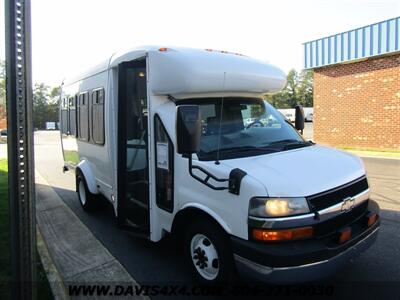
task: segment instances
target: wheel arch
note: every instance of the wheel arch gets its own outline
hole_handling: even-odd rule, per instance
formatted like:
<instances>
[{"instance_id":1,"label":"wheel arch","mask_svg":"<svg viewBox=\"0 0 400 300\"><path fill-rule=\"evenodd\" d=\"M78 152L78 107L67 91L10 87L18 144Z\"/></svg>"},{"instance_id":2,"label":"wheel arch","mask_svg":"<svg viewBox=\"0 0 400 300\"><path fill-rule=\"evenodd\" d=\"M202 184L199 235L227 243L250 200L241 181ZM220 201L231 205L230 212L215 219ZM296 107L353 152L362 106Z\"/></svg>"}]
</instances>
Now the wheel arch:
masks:
<instances>
[{"instance_id":1,"label":"wheel arch","mask_svg":"<svg viewBox=\"0 0 400 300\"><path fill-rule=\"evenodd\" d=\"M186 228L188 223L192 222L197 219L208 219L213 222L224 230L227 234L231 234L231 231L229 227L223 220L220 216L210 209L201 205L197 204L187 204L181 208L175 215L171 228L171 233L178 236L182 233L184 228Z\"/></svg>"},{"instance_id":2,"label":"wheel arch","mask_svg":"<svg viewBox=\"0 0 400 300\"><path fill-rule=\"evenodd\" d=\"M99 193L97 187L93 173L90 167L88 162L85 160L83 160L77 165L76 170L76 175L78 175L78 173L82 174L85 179L87 185L89 190L92 194L97 194Z\"/></svg>"}]
</instances>

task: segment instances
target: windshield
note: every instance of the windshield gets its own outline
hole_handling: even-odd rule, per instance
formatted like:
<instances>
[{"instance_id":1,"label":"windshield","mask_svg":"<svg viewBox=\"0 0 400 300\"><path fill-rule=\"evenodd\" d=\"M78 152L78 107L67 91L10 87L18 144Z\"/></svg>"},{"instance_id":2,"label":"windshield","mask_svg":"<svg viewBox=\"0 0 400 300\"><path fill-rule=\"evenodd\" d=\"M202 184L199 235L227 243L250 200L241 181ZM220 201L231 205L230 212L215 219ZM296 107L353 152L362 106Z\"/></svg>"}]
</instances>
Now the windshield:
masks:
<instances>
[{"instance_id":1,"label":"windshield","mask_svg":"<svg viewBox=\"0 0 400 300\"><path fill-rule=\"evenodd\" d=\"M219 146L219 159L224 159L266 154L311 145L304 141L300 134L294 128L283 116L268 103L262 99L252 98L224 98L222 106L222 98L209 98L201 99L185 100L185 104L189 102L193 104L199 105L201 113L202 131L200 150L197 154L200 160L216 160ZM220 123L221 111L222 113L222 119Z\"/></svg>"}]
</instances>

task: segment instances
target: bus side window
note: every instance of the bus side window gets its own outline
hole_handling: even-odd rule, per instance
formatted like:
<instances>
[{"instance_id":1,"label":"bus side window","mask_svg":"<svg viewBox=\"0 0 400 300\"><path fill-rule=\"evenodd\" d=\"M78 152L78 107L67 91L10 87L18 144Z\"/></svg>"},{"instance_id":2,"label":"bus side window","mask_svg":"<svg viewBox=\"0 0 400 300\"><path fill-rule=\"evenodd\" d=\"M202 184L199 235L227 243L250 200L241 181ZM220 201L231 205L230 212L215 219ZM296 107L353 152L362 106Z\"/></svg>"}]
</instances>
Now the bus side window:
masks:
<instances>
[{"instance_id":1,"label":"bus side window","mask_svg":"<svg viewBox=\"0 0 400 300\"><path fill-rule=\"evenodd\" d=\"M78 138L81 140L85 141L89 141L89 119L88 98L88 92L84 92L79 95L78 100Z\"/></svg>"},{"instance_id":2,"label":"bus side window","mask_svg":"<svg viewBox=\"0 0 400 300\"><path fill-rule=\"evenodd\" d=\"M92 91L91 108L91 133L92 139L94 143L100 145L104 145L105 140L104 127L104 89L103 88Z\"/></svg>"},{"instance_id":3,"label":"bus side window","mask_svg":"<svg viewBox=\"0 0 400 300\"><path fill-rule=\"evenodd\" d=\"M173 144L161 120L157 114L154 119L155 143L155 147L156 187L156 202L157 206L169 212L173 211L174 198L174 193L173 189L174 185L174 149Z\"/></svg>"},{"instance_id":4,"label":"bus side window","mask_svg":"<svg viewBox=\"0 0 400 300\"><path fill-rule=\"evenodd\" d=\"M69 126L68 111L68 107L67 98L63 98L61 104L61 130L62 134L67 135L69 134Z\"/></svg>"},{"instance_id":5,"label":"bus side window","mask_svg":"<svg viewBox=\"0 0 400 300\"><path fill-rule=\"evenodd\" d=\"M76 136L76 108L75 97L73 96L68 99L68 111L69 135Z\"/></svg>"}]
</instances>

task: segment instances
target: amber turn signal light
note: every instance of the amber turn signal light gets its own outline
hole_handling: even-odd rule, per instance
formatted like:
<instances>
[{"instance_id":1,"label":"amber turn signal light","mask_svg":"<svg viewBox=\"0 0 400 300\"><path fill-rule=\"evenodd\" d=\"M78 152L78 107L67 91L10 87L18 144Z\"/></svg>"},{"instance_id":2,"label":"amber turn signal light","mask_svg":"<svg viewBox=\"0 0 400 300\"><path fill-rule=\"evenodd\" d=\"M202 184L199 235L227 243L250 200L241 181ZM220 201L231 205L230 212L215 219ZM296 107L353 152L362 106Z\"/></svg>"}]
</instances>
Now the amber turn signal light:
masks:
<instances>
[{"instance_id":1,"label":"amber turn signal light","mask_svg":"<svg viewBox=\"0 0 400 300\"><path fill-rule=\"evenodd\" d=\"M293 240L300 239L309 238L313 236L313 227L302 227L298 228L280 230L258 229L252 229L252 235L253 239L261 241L276 241Z\"/></svg>"},{"instance_id":2,"label":"amber turn signal light","mask_svg":"<svg viewBox=\"0 0 400 300\"><path fill-rule=\"evenodd\" d=\"M367 225L368 227L372 225L377 221L378 215L375 213L370 213L366 216L367 218Z\"/></svg>"},{"instance_id":3,"label":"amber turn signal light","mask_svg":"<svg viewBox=\"0 0 400 300\"><path fill-rule=\"evenodd\" d=\"M350 227L348 227L341 229L338 233L338 243L341 244L345 243L346 242L350 239L352 231Z\"/></svg>"}]
</instances>

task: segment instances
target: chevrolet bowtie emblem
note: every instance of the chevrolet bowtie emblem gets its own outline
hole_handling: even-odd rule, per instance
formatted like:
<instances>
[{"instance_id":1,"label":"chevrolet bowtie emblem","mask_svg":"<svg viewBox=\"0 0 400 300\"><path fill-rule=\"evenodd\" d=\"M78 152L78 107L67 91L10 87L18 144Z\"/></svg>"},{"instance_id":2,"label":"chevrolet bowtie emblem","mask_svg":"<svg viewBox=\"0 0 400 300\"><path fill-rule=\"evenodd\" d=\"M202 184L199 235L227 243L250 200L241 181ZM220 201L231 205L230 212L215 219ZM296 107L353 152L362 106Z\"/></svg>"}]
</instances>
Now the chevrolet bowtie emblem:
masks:
<instances>
[{"instance_id":1,"label":"chevrolet bowtie emblem","mask_svg":"<svg viewBox=\"0 0 400 300\"><path fill-rule=\"evenodd\" d=\"M341 207L341 211L344 212L350 211L354 207L355 203L355 199L351 197L349 197L344 199Z\"/></svg>"}]
</instances>

